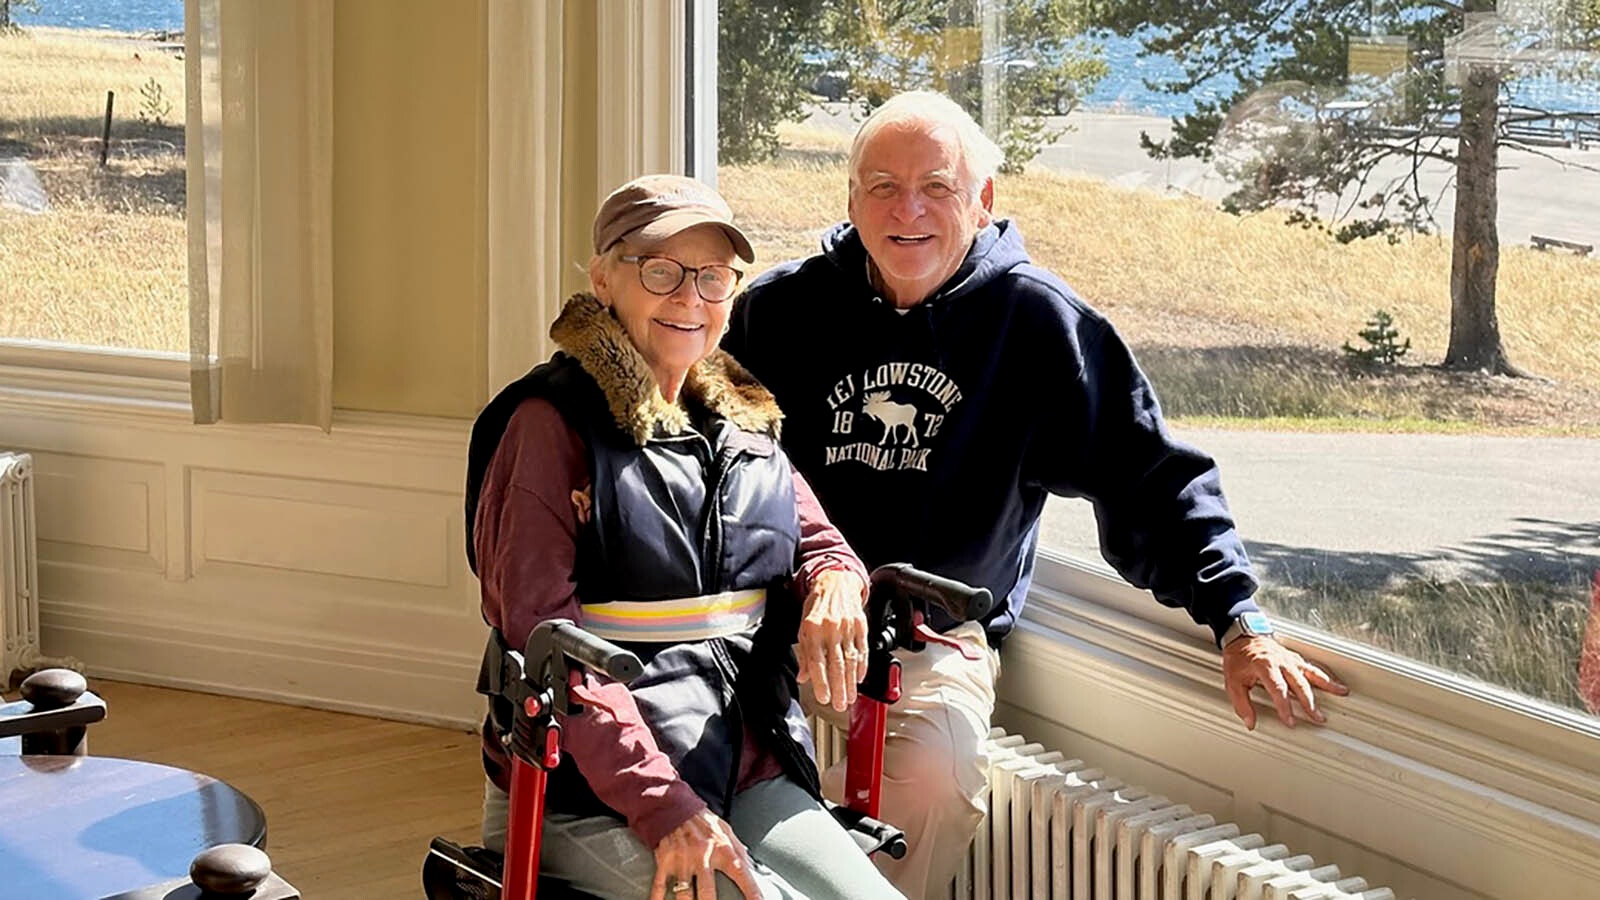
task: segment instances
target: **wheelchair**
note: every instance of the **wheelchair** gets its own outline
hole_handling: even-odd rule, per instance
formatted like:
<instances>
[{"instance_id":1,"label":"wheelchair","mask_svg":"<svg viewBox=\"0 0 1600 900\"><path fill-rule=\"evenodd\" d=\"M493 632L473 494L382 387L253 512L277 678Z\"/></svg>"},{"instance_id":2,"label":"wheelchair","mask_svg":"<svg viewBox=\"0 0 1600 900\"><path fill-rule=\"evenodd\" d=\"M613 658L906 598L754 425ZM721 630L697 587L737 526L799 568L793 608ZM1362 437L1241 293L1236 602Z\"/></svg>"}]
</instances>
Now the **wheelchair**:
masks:
<instances>
[{"instance_id":1,"label":"wheelchair","mask_svg":"<svg viewBox=\"0 0 1600 900\"><path fill-rule=\"evenodd\" d=\"M561 719L582 710L569 693L585 669L626 683L643 671L639 657L560 618L539 623L520 652L507 646L498 630L491 633L480 670L478 692L507 701L514 713L508 748L513 764L505 855L434 837L421 869L425 896L433 900L594 900L568 884L538 873L547 777L561 761ZM905 564L889 564L871 574L868 604L868 672L858 691L861 699L852 710L847 745L846 805L828 804L829 810L866 854L883 852L900 859L908 850L903 832L877 819L888 706L900 697L900 663L891 655L896 648L919 652L930 642L948 642L924 623L930 603L959 621L982 619L994 606L989 591L922 572Z\"/></svg>"}]
</instances>

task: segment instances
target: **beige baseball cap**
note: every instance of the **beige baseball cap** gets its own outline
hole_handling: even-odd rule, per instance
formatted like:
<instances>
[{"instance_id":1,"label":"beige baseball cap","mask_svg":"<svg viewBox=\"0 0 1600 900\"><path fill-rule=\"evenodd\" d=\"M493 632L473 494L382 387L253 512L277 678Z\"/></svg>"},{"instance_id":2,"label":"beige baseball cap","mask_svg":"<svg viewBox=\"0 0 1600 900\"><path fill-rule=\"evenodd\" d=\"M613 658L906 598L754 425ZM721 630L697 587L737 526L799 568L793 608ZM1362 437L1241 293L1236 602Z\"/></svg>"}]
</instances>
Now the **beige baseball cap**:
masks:
<instances>
[{"instance_id":1,"label":"beige baseball cap","mask_svg":"<svg viewBox=\"0 0 1600 900\"><path fill-rule=\"evenodd\" d=\"M717 192L700 181L680 175L656 174L634 179L612 192L602 204L594 219L593 238L595 253L603 253L625 237L635 237L647 244L658 243L690 227L701 224L715 224L723 229L739 257L748 263L754 261L755 256L748 238L733 222L731 209Z\"/></svg>"}]
</instances>

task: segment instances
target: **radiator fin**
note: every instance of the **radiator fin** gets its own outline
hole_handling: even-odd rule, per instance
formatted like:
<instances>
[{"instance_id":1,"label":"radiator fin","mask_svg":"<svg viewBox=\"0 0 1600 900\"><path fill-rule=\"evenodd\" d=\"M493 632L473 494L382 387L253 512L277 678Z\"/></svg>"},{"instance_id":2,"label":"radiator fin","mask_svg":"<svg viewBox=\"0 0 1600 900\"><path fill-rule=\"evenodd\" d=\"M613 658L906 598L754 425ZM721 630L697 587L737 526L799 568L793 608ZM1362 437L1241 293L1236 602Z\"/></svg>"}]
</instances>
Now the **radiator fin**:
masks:
<instances>
[{"instance_id":1,"label":"radiator fin","mask_svg":"<svg viewBox=\"0 0 1600 900\"><path fill-rule=\"evenodd\" d=\"M963 869L952 889L952 900L1262 900L1395 900L1391 890L1370 888L1366 881L1253 834L1243 834L1238 826L1124 782L1084 762L996 728L988 743L991 764L989 810Z\"/></svg>"},{"instance_id":2,"label":"radiator fin","mask_svg":"<svg viewBox=\"0 0 1600 900\"><path fill-rule=\"evenodd\" d=\"M39 614L32 457L28 454L0 451L0 687L4 686L13 671L31 663L39 654Z\"/></svg>"},{"instance_id":3,"label":"radiator fin","mask_svg":"<svg viewBox=\"0 0 1600 900\"><path fill-rule=\"evenodd\" d=\"M1396 900L1391 889L1370 887L1366 881L1254 834L1243 833L1235 823L1217 823L1213 816L1147 791L1023 737L994 728L986 744L990 763L989 809L951 888L951 900L1320 900ZM844 731L814 718L819 764L825 768L845 758Z\"/></svg>"}]
</instances>

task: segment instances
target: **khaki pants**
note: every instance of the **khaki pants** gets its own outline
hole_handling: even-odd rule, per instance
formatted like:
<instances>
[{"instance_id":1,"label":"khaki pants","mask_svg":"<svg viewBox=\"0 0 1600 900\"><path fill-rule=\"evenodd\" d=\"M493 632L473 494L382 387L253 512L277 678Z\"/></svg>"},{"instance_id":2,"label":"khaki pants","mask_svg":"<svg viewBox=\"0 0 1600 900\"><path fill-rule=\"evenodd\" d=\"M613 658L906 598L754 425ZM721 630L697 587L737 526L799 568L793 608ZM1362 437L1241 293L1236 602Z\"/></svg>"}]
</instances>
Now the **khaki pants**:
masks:
<instances>
[{"instance_id":1,"label":"khaki pants","mask_svg":"<svg viewBox=\"0 0 1600 900\"><path fill-rule=\"evenodd\" d=\"M946 635L978 651L979 660L969 660L953 648L931 643L920 653L896 652L902 666L903 697L888 712L880 818L905 831L909 853L900 861L879 853L874 861L895 886L911 900L943 900L967 853L968 847L986 810L989 761L984 750L995 702L994 685L1000 670L998 655L988 647L981 624L965 623ZM818 708L808 684L800 687L806 711L842 728L848 728L848 714ZM843 802L844 764L840 762L823 774L824 794L834 802Z\"/></svg>"}]
</instances>

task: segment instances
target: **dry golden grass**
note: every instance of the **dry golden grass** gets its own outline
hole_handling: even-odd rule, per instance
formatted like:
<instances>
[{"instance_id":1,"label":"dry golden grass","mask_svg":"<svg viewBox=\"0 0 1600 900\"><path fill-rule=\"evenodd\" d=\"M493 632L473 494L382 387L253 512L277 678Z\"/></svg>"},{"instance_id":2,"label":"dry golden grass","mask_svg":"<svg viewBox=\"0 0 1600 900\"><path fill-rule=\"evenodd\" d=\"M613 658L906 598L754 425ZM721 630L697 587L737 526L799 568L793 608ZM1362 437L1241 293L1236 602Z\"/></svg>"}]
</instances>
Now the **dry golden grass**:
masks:
<instances>
[{"instance_id":1,"label":"dry golden grass","mask_svg":"<svg viewBox=\"0 0 1600 900\"><path fill-rule=\"evenodd\" d=\"M1442 237L1417 237L1392 246L1378 239L1342 245L1317 232L1285 226L1280 215L1230 216L1197 199L1161 197L1148 192L1122 190L1097 181L1034 173L1000 183L1001 212L1022 222L1035 258L1068 276L1079 291L1102 307L1153 311L1214 322L1246 324L1245 333L1264 324L1290 342L1335 347L1352 338L1374 309L1386 309L1413 343L1412 359L1441 361L1448 342L1450 247ZM1600 360L1591 350L1600 336L1600 266L1594 261L1518 247L1503 247L1496 307L1507 352L1534 373L1600 388Z\"/></svg>"},{"instance_id":2,"label":"dry golden grass","mask_svg":"<svg viewBox=\"0 0 1600 900\"><path fill-rule=\"evenodd\" d=\"M83 344L185 352L188 347L186 240L183 219L166 216L69 210L34 216L0 209L0 335Z\"/></svg>"},{"instance_id":3,"label":"dry golden grass","mask_svg":"<svg viewBox=\"0 0 1600 900\"><path fill-rule=\"evenodd\" d=\"M1089 178L1068 178L1036 169L997 183L996 212L1019 221L1034 261L1063 275L1083 297L1107 313L1135 346L1172 412L1180 416L1368 419L1390 423L1463 422L1494 428L1579 433L1600 432L1600 326L1600 262L1517 247L1502 249L1498 309L1503 341L1515 362L1549 381L1454 375L1416 366L1441 361L1449 339L1449 243L1438 237L1419 237L1392 246L1378 239L1342 245L1317 232L1286 226L1279 214L1235 218L1200 200L1123 189ZM844 215L847 143L842 137L796 128L783 133L789 149L774 163L720 170L718 184L757 244L758 268L815 251L819 234ZM1378 308L1388 310L1413 346L1402 373L1388 378L1363 377L1345 367L1340 349Z\"/></svg>"},{"instance_id":4,"label":"dry golden grass","mask_svg":"<svg viewBox=\"0 0 1600 900\"><path fill-rule=\"evenodd\" d=\"M157 49L152 42L114 33L31 27L16 35L0 36L0 139L79 137L95 139L100 135L107 91L115 91L114 137L135 121L142 104L141 88L154 77L172 108L167 123L182 125L185 90L183 62L172 54Z\"/></svg>"},{"instance_id":5,"label":"dry golden grass","mask_svg":"<svg viewBox=\"0 0 1600 900\"><path fill-rule=\"evenodd\" d=\"M1578 711L1586 710L1578 685L1579 659L1590 597L1587 580L1504 580L1481 583L1421 577L1399 577L1379 586L1356 585L1333 577L1310 585L1267 583L1257 597L1269 611L1372 646Z\"/></svg>"},{"instance_id":6,"label":"dry golden grass","mask_svg":"<svg viewBox=\"0 0 1600 900\"><path fill-rule=\"evenodd\" d=\"M143 41L125 36L32 28L21 35L0 37L0 156L22 156L38 175L51 207L38 215L0 207L0 335L84 344L173 351L187 349L187 250L184 217L183 62ZM106 168L99 167L99 139L107 89L117 92L110 152ZM153 77L171 108L161 125L151 121L139 89Z\"/></svg>"}]
</instances>

